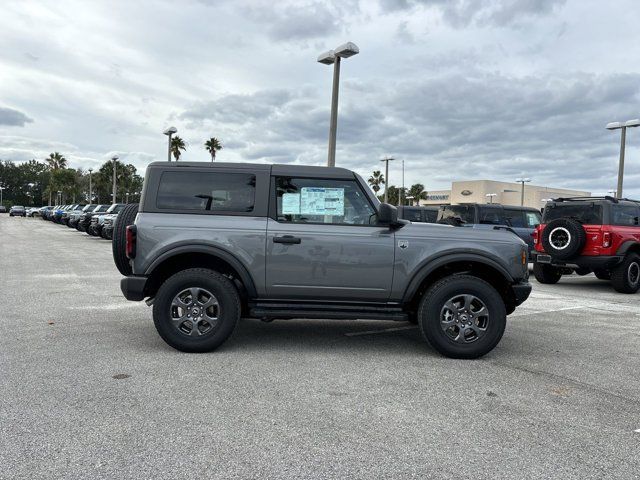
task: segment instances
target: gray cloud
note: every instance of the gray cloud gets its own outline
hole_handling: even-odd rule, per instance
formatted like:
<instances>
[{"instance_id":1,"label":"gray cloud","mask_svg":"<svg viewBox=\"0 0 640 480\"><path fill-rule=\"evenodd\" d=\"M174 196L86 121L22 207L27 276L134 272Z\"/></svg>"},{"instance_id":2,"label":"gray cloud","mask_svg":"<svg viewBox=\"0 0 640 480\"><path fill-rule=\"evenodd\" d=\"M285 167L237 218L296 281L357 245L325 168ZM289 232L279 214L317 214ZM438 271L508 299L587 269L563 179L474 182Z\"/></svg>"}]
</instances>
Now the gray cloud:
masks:
<instances>
[{"instance_id":1,"label":"gray cloud","mask_svg":"<svg viewBox=\"0 0 640 480\"><path fill-rule=\"evenodd\" d=\"M277 41L302 40L324 37L339 31L340 27L340 10L336 5L315 1L307 4L302 4L294 2L273 2L259 6L247 6L245 10L249 18L263 25L267 25L267 33L270 38Z\"/></svg>"},{"instance_id":2,"label":"gray cloud","mask_svg":"<svg viewBox=\"0 0 640 480\"><path fill-rule=\"evenodd\" d=\"M438 11L445 22L457 28L462 28L472 24L495 26L504 26L517 23L526 19L550 14L566 3L566 0L380 0L380 6L384 12L400 12L421 7Z\"/></svg>"},{"instance_id":3,"label":"gray cloud","mask_svg":"<svg viewBox=\"0 0 640 480\"><path fill-rule=\"evenodd\" d=\"M21 127L28 123L33 122L33 120L21 111L6 107L0 107L0 125L17 126Z\"/></svg>"}]
</instances>

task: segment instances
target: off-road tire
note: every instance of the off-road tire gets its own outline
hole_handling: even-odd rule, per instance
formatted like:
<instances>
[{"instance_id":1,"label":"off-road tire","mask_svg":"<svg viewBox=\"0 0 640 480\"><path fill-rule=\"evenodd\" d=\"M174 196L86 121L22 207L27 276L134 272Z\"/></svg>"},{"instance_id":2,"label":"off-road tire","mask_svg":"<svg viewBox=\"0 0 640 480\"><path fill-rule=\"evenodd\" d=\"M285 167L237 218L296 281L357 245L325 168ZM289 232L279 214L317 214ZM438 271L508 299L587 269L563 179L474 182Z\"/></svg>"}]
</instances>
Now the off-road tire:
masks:
<instances>
[{"instance_id":1,"label":"off-road tire","mask_svg":"<svg viewBox=\"0 0 640 480\"><path fill-rule=\"evenodd\" d=\"M611 280L611 272L607 270L596 270L595 269L594 274L598 279L603 280Z\"/></svg>"},{"instance_id":2,"label":"off-road tire","mask_svg":"<svg viewBox=\"0 0 640 480\"><path fill-rule=\"evenodd\" d=\"M506 309L503 298L489 283L477 277L469 275L452 275L439 280L426 291L420 303L418 314L418 321L422 335L433 348L447 357L461 359L472 359L480 357L491 351L499 342L503 335L506 325ZM459 343L449 337L442 326L442 319L445 303L454 297L462 295L471 295L481 301L488 311L488 318L486 329L483 334L470 343Z\"/></svg>"},{"instance_id":3,"label":"off-road tire","mask_svg":"<svg viewBox=\"0 0 640 480\"><path fill-rule=\"evenodd\" d=\"M240 298L237 289L230 279L213 270L195 268L181 271L173 275L161 285L155 297L153 308L153 317L155 326L159 334L166 343L178 350L191 353L201 353L213 351L227 340L233 332L240 318L241 312ZM196 288L205 289L215 296L219 306L218 320L212 331L201 336L188 335L180 331L176 326L176 321L171 318L171 306L174 299L180 292L190 288Z\"/></svg>"},{"instance_id":4,"label":"off-road tire","mask_svg":"<svg viewBox=\"0 0 640 480\"><path fill-rule=\"evenodd\" d=\"M127 205L116 217L112 234L112 251L115 264L122 275L128 276L132 274L132 269L129 260L126 256L126 227L133 224L139 208L139 203L132 204Z\"/></svg>"},{"instance_id":5,"label":"off-road tire","mask_svg":"<svg viewBox=\"0 0 640 480\"><path fill-rule=\"evenodd\" d=\"M634 253L631 253L626 255L621 263L611 270L611 283L613 287L617 292L630 294L632 293L636 293L640 287L640 256Z\"/></svg>"},{"instance_id":6,"label":"off-road tire","mask_svg":"<svg viewBox=\"0 0 640 480\"><path fill-rule=\"evenodd\" d=\"M542 234L542 245L546 253L558 259L566 260L577 256L583 247L586 241L586 233L583 227L578 221L568 218L559 218L548 223L545 227ZM568 240L566 245L561 248L558 247L558 239L551 241L549 236L553 235L556 236L563 234L568 235Z\"/></svg>"},{"instance_id":7,"label":"off-road tire","mask_svg":"<svg viewBox=\"0 0 640 480\"><path fill-rule=\"evenodd\" d=\"M559 281L562 276L562 271L558 268L551 265L546 264L534 263L533 270L534 276L539 283L544 284L555 284Z\"/></svg>"}]
</instances>

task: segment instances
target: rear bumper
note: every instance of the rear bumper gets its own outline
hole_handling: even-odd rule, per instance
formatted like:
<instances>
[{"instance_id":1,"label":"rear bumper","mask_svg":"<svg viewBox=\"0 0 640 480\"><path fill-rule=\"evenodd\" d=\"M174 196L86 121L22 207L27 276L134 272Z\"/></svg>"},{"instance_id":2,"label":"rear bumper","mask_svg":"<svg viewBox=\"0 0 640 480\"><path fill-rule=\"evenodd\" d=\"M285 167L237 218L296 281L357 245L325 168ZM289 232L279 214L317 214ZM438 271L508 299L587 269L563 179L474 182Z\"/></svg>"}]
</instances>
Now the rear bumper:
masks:
<instances>
[{"instance_id":1,"label":"rear bumper","mask_svg":"<svg viewBox=\"0 0 640 480\"><path fill-rule=\"evenodd\" d=\"M535 263L548 264L559 267L571 267L587 268L594 270L609 270L622 262L624 256L620 255L606 256L580 256L567 260L562 260L551 257L551 262L537 262L537 257L540 255L546 255L536 251L531 260Z\"/></svg>"},{"instance_id":2,"label":"rear bumper","mask_svg":"<svg viewBox=\"0 0 640 480\"><path fill-rule=\"evenodd\" d=\"M145 290L147 281L147 277L143 276L129 276L121 279L121 283L120 284L122 293L127 300L134 301L142 301L145 297Z\"/></svg>"},{"instance_id":3,"label":"rear bumper","mask_svg":"<svg viewBox=\"0 0 640 480\"><path fill-rule=\"evenodd\" d=\"M522 304L529 296L532 290L532 285L528 281L524 280L524 281L512 285L512 289L514 294L515 305L518 306Z\"/></svg>"}]
</instances>

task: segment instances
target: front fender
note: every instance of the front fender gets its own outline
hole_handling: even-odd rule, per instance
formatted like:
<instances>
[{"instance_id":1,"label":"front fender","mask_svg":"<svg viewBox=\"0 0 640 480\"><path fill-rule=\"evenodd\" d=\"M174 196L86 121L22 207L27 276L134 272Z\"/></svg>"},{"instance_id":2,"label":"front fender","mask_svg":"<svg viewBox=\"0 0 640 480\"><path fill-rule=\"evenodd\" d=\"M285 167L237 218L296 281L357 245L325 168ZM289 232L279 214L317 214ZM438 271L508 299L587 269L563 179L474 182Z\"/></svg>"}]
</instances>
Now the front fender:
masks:
<instances>
[{"instance_id":1,"label":"front fender","mask_svg":"<svg viewBox=\"0 0 640 480\"><path fill-rule=\"evenodd\" d=\"M494 269L500 273L508 283L513 284L514 280L508 269L493 258L480 252L448 252L442 254L435 258L432 258L422 263L416 270L416 272L408 284L403 295L403 303L409 302L424 280L432 273L439 268L449 263L462 262L470 262L483 264Z\"/></svg>"}]
</instances>

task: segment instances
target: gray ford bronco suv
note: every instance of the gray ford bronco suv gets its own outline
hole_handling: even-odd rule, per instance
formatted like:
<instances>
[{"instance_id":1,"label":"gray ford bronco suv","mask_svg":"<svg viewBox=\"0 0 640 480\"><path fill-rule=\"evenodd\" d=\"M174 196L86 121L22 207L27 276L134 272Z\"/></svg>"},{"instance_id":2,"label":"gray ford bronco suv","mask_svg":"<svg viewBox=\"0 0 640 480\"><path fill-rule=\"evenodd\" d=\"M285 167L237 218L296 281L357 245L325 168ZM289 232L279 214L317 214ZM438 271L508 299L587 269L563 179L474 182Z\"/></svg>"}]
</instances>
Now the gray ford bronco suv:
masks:
<instances>
[{"instance_id":1,"label":"gray ford bronco suv","mask_svg":"<svg viewBox=\"0 0 640 480\"><path fill-rule=\"evenodd\" d=\"M503 229L479 230L398 220L395 206L380 203L360 176L346 169L309 166L189 162L154 162L147 167L141 202L127 206L115 222L113 249L115 264L125 276L120 285L126 299L152 304L155 327L162 338L175 349L190 352L206 352L217 348L231 335L241 316L266 320L294 318L398 320L417 323L425 339L443 355L458 358L478 358L495 348L505 329L506 317L529 296L527 245L514 234Z\"/></svg>"}]
</instances>

